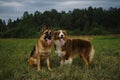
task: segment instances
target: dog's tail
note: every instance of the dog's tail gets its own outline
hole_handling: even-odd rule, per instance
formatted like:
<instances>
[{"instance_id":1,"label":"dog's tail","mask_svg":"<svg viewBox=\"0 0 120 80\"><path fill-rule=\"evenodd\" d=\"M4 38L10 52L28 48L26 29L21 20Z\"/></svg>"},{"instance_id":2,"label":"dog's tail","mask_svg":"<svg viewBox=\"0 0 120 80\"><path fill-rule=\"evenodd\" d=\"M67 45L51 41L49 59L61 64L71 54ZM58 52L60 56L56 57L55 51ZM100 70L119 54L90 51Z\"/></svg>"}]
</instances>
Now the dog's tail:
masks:
<instances>
[{"instance_id":1,"label":"dog's tail","mask_svg":"<svg viewBox=\"0 0 120 80\"><path fill-rule=\"evenodd\" d=\"M93 45L90 52L90 62L91 62L94 56L95 51Z\"/></svg>"},{"instance_id":2,"label":"dog's tail","mask_svg":"<svg viewBox=\"0 0 120 80\"><path fill-rule=\"evenodd\" d=\"M29 59L32 55L33 57L33 55L35 51L35 45L32 51L31 50L30 56L26 58L25 57L25 62L29 62Z\"/></svg>"}]
</instances>

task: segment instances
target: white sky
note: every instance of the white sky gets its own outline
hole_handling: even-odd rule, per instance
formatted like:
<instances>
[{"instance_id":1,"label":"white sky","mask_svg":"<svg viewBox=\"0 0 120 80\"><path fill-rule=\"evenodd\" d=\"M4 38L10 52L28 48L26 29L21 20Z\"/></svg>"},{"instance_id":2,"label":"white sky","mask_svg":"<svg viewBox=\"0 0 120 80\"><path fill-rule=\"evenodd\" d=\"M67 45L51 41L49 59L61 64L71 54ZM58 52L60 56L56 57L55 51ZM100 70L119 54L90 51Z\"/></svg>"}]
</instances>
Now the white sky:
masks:
<instances>
[{"instance_id":1,"label":"white sky","mask_svg":"<svg viewBox=\"0 0 120 80\"><path fill-rule=\"evenodd\" d=\"M28 11L30 13L35 13L33 12L38 11L42 12L46 10L56 9L58 11L67 11L71 10L71 12L74 8L78 8L82 9L90 7L88 6L97 7L101 7L105 9L108 9L110 7L115 7L120 8L120 0L0 0L0 19L3 19L7 21L10 17L13 21L14 20L17 18L23 17L22 16L25 11Z\"/></svg>"}]
</instances>

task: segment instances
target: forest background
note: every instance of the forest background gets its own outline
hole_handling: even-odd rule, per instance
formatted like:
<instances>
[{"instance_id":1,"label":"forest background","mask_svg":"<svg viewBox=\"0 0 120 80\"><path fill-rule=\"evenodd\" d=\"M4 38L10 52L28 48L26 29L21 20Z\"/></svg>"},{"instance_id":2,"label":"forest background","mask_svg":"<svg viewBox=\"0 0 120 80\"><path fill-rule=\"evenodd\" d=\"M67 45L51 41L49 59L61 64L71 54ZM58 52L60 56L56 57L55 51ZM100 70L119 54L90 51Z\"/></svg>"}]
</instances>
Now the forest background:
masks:
<instances>
[{"instance_id":1,"label":"forest background","mask_svg":"<svg viewBox=\"0 0 120 80\"><path fill-rule=\"evenodd\" d=\"M116 34L120 34L120 8L113 8L111 7L108 9L107 10L102 8L103 7L95 8L89 7L86 9L75 9L71 11L66 12L64 11L58 12L57 10L53 9L52 9L49 11L39 12L41 11L35 11L34 13L30 13L27 11L25 11L21 17L22 18L17 18L17 19L13 21L14 20L10 19L7 21L0 19L0 38L38 38L40 35L42 27L45 25L49 27L51 27L55 30L62 29L64 29L68 31L68 35L103 35Z\"/></svg>"}]
</instances>

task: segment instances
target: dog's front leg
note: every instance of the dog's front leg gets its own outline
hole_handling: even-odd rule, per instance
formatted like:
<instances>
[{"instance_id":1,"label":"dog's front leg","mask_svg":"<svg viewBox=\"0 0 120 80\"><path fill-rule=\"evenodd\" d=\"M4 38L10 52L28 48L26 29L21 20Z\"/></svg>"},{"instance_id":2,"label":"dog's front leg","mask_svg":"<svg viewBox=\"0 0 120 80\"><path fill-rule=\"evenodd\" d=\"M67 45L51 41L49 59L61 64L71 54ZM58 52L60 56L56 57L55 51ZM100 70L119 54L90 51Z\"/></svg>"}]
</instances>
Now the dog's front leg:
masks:
<instances>
[{"instance_id":1,"label":"dog's front leg","mask_svg":"<svg viewBox=\"0 0 120 80\"><path fill-rule=\"evenodd\" d=\"M61 67L64 63L64 61L63 57L60 57L60 65Z\"/></svg>"},{"instance_id":2,"label":"dog's front leg","mask_svg":"<svg viewBox=\"0 0 120 80\"><path fill-rule=\"evenodd\" d=\"M40 71L41 66L40 65L40 55L37 55L37 71Z\"/></svg>"},{"instance_id":3,"label":"dog's front leg","mask_svg":"<svg viewBox=\"0 0 120 80\"><path fill-rule=\"evenodd\" d=\"M48 56L46 62L47 60L47 66L49 71L53 70L50 68L50 60Z\"/></svg>"}]
</instances>

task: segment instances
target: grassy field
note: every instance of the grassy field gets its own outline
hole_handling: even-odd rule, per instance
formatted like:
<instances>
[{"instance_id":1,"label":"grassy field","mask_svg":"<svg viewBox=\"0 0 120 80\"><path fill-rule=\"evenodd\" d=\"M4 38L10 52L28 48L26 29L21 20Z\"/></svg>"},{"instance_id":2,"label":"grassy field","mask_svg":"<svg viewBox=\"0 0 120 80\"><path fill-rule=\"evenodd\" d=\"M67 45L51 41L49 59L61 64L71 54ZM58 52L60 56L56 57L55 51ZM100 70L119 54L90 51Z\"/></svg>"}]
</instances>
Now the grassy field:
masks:
<instances>
[{"instance_id":1,"label":"grassy field","mask_svg":"<svg viewBox=\"0 0 120 80\"><path fill-rule=\"evenodd\" d=\"M89 36L87 38L91 40L92 44L94 45L95 51L95 55L89 70L86 69L80 58L78 58L74 59L73 63L70 67L70 65L65 65L61 67L59 67L58 57L57 56L54 52L54 48L51 55L51 65L52 69L51 73L47 68L45 63L45 65L42 65L42 68L40 72L37 72L36 68L29 66L26 60L29 56L32 49L37 40L38 39L0 39L0 80L119 80L120 78L120 36ZM81 37L84 38L86 38L86 37Z\"/></svg>"}]
</instances>

